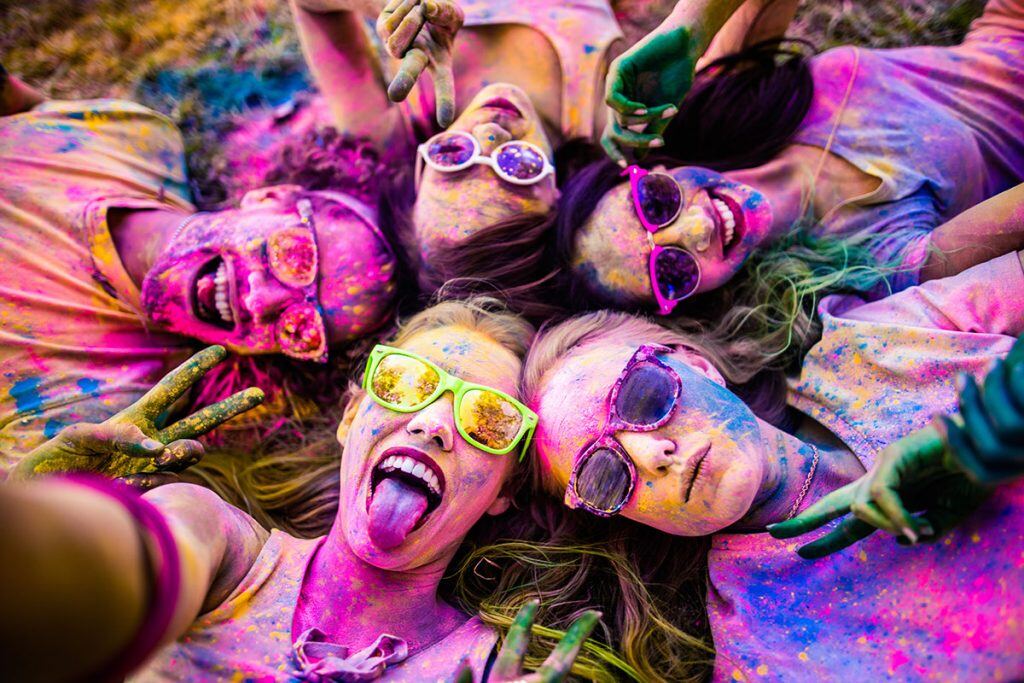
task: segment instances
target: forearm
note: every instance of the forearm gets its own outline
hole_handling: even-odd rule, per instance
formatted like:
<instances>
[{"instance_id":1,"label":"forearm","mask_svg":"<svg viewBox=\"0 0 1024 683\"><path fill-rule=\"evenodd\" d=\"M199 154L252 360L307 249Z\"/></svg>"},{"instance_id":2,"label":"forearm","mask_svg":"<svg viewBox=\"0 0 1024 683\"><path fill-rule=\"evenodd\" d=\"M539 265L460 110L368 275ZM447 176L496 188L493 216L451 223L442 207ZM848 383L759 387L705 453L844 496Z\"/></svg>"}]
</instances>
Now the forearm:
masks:
<instances>
[{"instance_id":1,"label":"forearm","mask_svg":"<svg viewBox=\"0 0 1024 683\"><path fill-rule=\"evenodd\" d=\"M11 680L66 680L86 676L102 667L128 645L144 620L147 601L147 548L132 516L119 502L101 493L69 483L6 484L0 491L0 555L6 559L0 564L2 633L6 653L4 669Z\"/></svg>"},{"instance_id":2,"label":"forearm","mask_svg":"<svg viewBox=\"0 0 1024 683\"><path fill-rule=\"evenodd\" d=\"M695 57L703 54L708 48L714 38L743 4L745 0L680 0L669 15L652 34L664 33L681 28L689 30L692 35Z\"/></svg>"},{"instance_id":3,"label":"forearm","mask_svg":"<svg viewBox=\"0 0 1024 683\"><path fill-rule=\"evenodd\" d=\"M714 36L698 64L698 69L717 58L736 53L749 46L763 41L783 38L795 15L800 0L747 0L732 15Z\"/></svg>"},{"instance_id":4,"label":"forearm","mask_svg":"<svg viewBox=\"0 0 1024 683\"><path fill-rule=\"evenodd\" d=\"M953 275L1003 254L1024 249L1024 184L1009 189L971 208L938 228L932 233L927 257L920 274L920 282Z\"/></svg>"},{"instance_id":5,"label":"forearm","mask_svg":"<svg viewBox=\"0 0 1024 683\"><path fill-rule=\"evenodd\" d=\"M353 12L368 18L376 18L387 4L387 0L294 0L299 7L309 12L318 13Z\"/></svg>"},{"instance_id":6,"label":"forearm","mask_svg":"<svg viewBox=\"0 0 1024 683\"><path fill-rule=\"evenodd\" d=\"M323 12L306 9L307 0L290 0L300 42L306 61L331 112L334 125L344 132L359 136L365 136L382 146L390 143L397 124L397 110L388 99L384 86L379 61L365 33L363 26L364 16L377 16L370 8L377 0L366 0L366 8L357 11L349 8L335 9ZM326 1L321 4L340 5L352 3Z\"/></svg>"}]
</instances>

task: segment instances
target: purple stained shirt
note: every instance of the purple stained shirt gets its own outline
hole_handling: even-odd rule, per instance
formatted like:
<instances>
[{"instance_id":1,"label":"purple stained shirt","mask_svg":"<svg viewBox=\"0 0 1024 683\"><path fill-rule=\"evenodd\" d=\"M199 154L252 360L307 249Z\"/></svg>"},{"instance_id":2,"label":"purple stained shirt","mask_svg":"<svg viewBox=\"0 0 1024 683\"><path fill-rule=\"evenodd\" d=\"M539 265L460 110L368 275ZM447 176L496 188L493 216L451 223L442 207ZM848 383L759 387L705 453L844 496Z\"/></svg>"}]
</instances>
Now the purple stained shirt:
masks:
<instances>
[{"instance_id":1,"label":"purple stained shirt","mask_svg":"<svg viewBox=\"0 0 1024 683\"><path fill-rule=\"evenodd\" d=\"M917 47L893 49L834 48L810 60L815 89L812 105L795 137L795 142L825 148L882 183L874 193L848 201L822 219L818 228L824 234L866 238L881 264L903 264L911 268L890 277L892 292L917 284L919 267L924 262L931 232L944 222L989 197L1024 182L1024 0L991 0L961 45L950 47ZM882 296L888 291L882 286L875 294ZM848 101L841 106L849 88Z\"/></svg>"},{"instance_id":2,"label":"purple stained shirt","mask_svg":"<svg viewBox=\"0 0 1024 683\"><path fill-rule=\"evenodd\" d=\"M1024 481L1002 487L958 528L940 542L904 548L883 531L823 560L804 561L795 549L816 536L777 541L764 533L715 535L709 555L708 609L717 653L714 680L1022 680L1024 672ZM1008 254L947 279L935 280L869 304L850 296L827 297L820 306L824 327L822 340L809 352L800 377L791 387L790 404L814 418L842 439L867 469L881 448L927 423L937 411L951 412L956 404L955 376L962 371L980 378L995 358L1004 357L1024 327L1024 274L1018 254Z\"/></svg>"}]
</instances>

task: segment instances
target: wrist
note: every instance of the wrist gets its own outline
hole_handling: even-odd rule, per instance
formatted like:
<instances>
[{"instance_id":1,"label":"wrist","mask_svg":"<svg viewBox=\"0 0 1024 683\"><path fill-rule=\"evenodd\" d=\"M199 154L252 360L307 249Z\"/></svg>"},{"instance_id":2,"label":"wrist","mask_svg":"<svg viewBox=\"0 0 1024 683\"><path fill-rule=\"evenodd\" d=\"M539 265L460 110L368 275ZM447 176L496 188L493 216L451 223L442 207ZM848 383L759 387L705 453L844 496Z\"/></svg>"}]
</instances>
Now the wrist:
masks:
<instances>
[{"instance_id":1,"label":"wrist","mask_svg":"<svg viewBox=\"0 0 1024 683\"><path fill-rule=\"evenodd\" d=\"M678 30L686 30L689 41L689 56L695 59L701 56L706 51L714 37L727 21L745 1L743 0L707 0L695 2L680 0L655 32Z\"/></svg>"},{"instance_id":2,"label":"wrist","mask_svg":"<svg viewBox=\"0 0 1024 683\"><path fill-rule=\"evenodd\" d=\"M308 12L317 13L351 12L375 19L379 15L386 5L386 0L294 0L299 7Z\"/></svg>"}]
</instances>

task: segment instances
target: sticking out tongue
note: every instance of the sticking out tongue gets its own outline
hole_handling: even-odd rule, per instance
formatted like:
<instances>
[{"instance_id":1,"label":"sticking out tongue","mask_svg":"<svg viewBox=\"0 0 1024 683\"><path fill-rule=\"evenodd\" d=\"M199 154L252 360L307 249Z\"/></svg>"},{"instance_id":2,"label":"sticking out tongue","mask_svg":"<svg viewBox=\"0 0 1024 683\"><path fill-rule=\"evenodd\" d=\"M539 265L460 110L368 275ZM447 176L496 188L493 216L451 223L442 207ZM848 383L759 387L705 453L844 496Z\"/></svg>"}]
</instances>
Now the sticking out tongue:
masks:
<instances>
[{"instance_id":1,"label":"sticking out tongue","mask_svg":"<svg viewBox=\"0 0 1024 683\"><path fill-rule=\"evenodd\" d=\"M369 518L369 535L373 543L382 550L389 550L401 544L412 530L426 510L428 503L425 492L420 488L405 483L396 478L386 477L378 484L373 494L368 512Z\"/></svg>"},{"instance_id":2,"label":"sticking out tongue","mask_svg":"<svg viewBox=\"0 0 1024 683\"><path fill-rule=\"evenodd\" d=\"M201 276L196 283L196 297L198 302L204 310L203 312L212 315L216 312L215 301L215 294L216 290L215 283L215 273L206 273Z\"/></svg>"}]
</instances>

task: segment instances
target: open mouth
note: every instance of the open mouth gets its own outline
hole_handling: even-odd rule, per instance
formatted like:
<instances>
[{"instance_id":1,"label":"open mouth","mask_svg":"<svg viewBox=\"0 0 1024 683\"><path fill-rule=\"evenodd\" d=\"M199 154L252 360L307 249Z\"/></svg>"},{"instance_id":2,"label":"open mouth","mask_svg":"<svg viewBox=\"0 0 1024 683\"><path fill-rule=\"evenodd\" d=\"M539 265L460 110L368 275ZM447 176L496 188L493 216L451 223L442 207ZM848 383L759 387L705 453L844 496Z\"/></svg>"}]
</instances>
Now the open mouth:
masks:
<instances>
[{"instance_id":1,"label":"open mouth","mask_svg":"<svg viewBox=\"0 0 1024 683\"><path fill-rule=\"evenodd\" d=\"M498 97L486 101L479 107L499 110L507 113L512 116L519 118L523 118L523 114L521 110L509 100L503 97Z\"/></svg>"},{"instance_id":2,"label":"open mouth","mask_svg":"<svg viewBox=\"0 0 1024 683\"><path fill-rule=\"evenodd\" d=\"M743 232L743 215L742 210L738 203L729 196L708 190L707 193L717 216L721 238L723 252L723 256L727 256L731 252L731 248L740 242Z\"/></svg>"},{"instance_id":3,"label":"open mouth","mask_svg":"<svg viewBox=\"0 0 1024 683\"><path fill-rule=\"evenodd\" d=\"M684 502L688 503L698 477L702 470L702 466L710 451L710 443L709 447L702 453L691 461L684 472L684 476L686 483L684 491Z\"/></svg>"},{"instance_id":4,"label":"open mouth","mask_svg":"<svg viewBox=\"0 0 1024 683\"><path fill-rule=\"evenodd\" d=\"M231 273L229 265L221 256L215 256L200 268L192 287L193 312L200 321L228 330L234 329L236 321L231 299Z\"/></svg>"},{"instance_id":5,"label":"open mouth","mask_svg":"<svg viewBox=\"0 0 1024 683\"><path fill-rule=\"evenodd\" d=\"M445 490L445 477L439 466L423 451L410 447L394 447L385 451L371 473L370 491L367 500L367 509L370 519L370 533L379 546L386 548L393 547L403 541L408 534L422 526L441 503Z\"/></svg>"}]
</instances>

